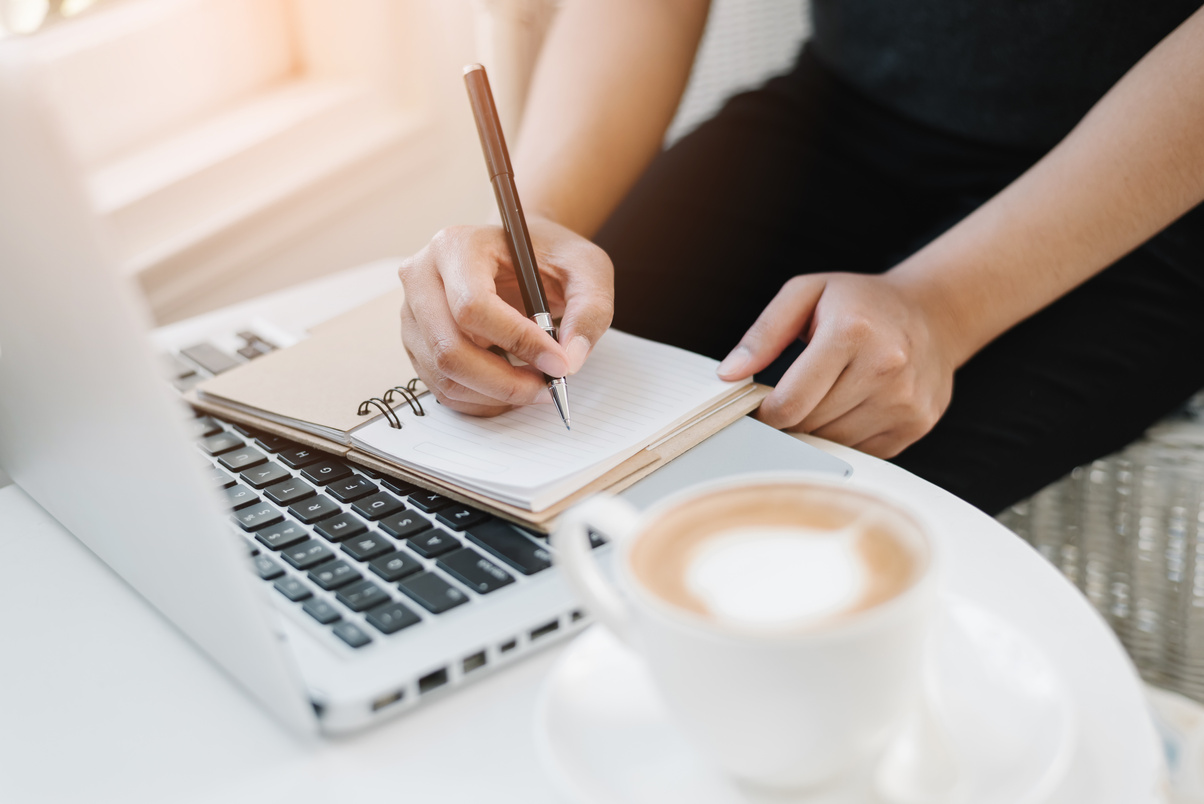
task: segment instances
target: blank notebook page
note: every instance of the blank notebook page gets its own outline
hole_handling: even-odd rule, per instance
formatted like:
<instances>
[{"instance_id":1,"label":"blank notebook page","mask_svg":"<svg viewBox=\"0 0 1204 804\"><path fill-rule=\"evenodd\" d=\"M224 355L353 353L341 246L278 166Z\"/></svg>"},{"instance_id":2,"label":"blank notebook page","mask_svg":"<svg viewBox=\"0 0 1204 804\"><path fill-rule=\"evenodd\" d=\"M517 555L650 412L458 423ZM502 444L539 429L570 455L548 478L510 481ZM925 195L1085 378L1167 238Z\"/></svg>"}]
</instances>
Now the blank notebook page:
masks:
<instances>
[{"instance_id":1,"label":"blank notebook page","mask_svg":"<svg viewBox=\"0 0 1204 804\"><path fill-rule=\"evenodd\" d=\"M480 418L459 414L435 402L433 395L422 398L426 416L402 415L403 429L392 429L383 417L353 432L353 442L362 449L405 465L412 465L449 482L531 510L544 508L602 474L749 381L730 383L716 378L716 360L611 329L601 338L581 371L568 379L572 431L566 429L553 405L534 405L516 409L493 418Z\"/></svg>"}]
</instances>

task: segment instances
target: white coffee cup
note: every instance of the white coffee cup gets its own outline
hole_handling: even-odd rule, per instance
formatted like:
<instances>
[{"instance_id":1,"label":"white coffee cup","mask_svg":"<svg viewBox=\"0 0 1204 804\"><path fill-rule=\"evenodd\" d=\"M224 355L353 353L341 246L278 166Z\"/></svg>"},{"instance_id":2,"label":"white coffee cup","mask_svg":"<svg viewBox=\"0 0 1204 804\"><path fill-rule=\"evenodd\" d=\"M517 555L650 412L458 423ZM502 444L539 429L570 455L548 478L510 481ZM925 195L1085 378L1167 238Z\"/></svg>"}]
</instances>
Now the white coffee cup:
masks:
<instances>
[{"instance_id":1,"label":"white coffee cup","mask_svg":"<svg viewBox=\"0 0 1204 804\"><path fill-rule=\"evenodd\" d=\"M566 513L553 536L556 558L589 610L644 660L673 717L701 752L734 776L757 785L789 789L820 785L873 761L913 711L920 696L924 642L935 612L935 562L931 538L919 519L896 504L851 483L797 474L756 475L697 487L660 502L641 515L616 497L596 497ZM614 584L608 579L590 549L588 530L597 530L616 543ZM874 585L890 567L909 569L886 586ZM791 580L821 566L827 570L791 587ZM756 513L759 499L775 500L768 513ZM685 569L658 571L667 564ZM878 563L857 569L857 561ZM691 598L674 597L686 588ZM813 512L800 522L801 509Z\"/></svg>"}]
</instances>

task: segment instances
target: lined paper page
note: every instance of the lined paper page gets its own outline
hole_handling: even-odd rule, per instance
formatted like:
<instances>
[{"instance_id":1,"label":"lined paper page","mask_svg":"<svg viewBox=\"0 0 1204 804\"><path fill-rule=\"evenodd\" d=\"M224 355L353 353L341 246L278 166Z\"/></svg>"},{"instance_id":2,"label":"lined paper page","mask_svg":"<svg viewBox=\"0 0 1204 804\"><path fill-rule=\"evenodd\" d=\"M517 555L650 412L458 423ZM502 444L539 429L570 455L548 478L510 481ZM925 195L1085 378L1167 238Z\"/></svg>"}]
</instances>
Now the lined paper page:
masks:
<instances>
[{"instance_id":1,"label":"lined paper page","mask_svg":"<svg viewBox=\"0 0 1204 804\"><path fill-rule=\"evenodd\" d=\"M425 398L426 417L403 416L404 428L396 431L381 420L354 432L354 440L361 448L402 464L412 464L453 483L529 508L550 495L558 499L598 476L737 387L747 384L722 382L715 376L716 360L613 330L601 338L582 371L568 380L572 430L566 430L553 405L531 405L488 419L465 416Z\"/></svg>"}]
</instances>

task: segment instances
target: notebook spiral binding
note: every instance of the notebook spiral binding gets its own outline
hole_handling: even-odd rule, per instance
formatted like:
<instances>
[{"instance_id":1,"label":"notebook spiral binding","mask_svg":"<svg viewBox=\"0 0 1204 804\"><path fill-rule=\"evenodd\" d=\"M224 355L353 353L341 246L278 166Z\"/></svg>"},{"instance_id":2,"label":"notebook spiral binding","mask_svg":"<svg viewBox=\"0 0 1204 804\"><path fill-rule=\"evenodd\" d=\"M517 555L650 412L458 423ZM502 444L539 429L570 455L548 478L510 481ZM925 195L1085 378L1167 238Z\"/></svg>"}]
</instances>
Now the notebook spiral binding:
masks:
<instances>
[{"instance_id":1,"label":"notebook spiral binding","mask_svg":"<svg viewBox=\"0 0 1204 804\"><path fill-rule=\"evenodd\" d=\"M371 407L376 407L385 417L392 429L402 429L403 425L392 406L396 396L400 396L417 416L424 416L425 412L419 399L417 392L418 378L413 378L403 386L396 386L388 390L381 397L372 397L360 403L356 414L362 416L371 414Z\"/></svg>"}]
</instances>

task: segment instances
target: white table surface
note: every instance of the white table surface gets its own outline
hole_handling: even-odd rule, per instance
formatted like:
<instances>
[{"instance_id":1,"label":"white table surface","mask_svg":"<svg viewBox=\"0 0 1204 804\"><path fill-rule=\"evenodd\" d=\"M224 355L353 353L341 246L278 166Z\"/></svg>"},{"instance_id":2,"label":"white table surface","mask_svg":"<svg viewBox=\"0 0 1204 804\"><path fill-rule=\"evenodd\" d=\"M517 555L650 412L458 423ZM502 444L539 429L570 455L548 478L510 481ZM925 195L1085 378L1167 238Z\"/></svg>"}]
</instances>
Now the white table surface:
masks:
<instances>
[{"instance_id":1,"label":"white table surface","mask_svg":"<svg viewBox=\"0 0 1204 804\"><path fill-rule=\"evenodd\" d=\"M305 742L285 732L136 594L14 485L0 488L0 543L4 548L5 583L0 584L0 608L5 620L0 647L0 802L311 802L389 800L412 802L552 802L560 800L537 763L532 725L535 702L550 665L563 648L553 648L397 719L350 738ZM1133 716L1145 710L1140 683L1117 640L1074 588L1017 537L971 506L892 465L831 444L813 442L853 464L859 482L891 489L939 524L954 564L970 556L984 568L1025 565L1023 586L1007 572L986 571L960 583L991 599L1006 599L1017 621L1037 622L1052 605L1063 628L1030 635L1059 667L1079 667L1067 681L1080 718L1081 746L1075 760L1079 782L1062 792L1061 801L1099 802L1117 774L1115 757L1129 758L1137 775L1149 779L1150 794L1133 801L1152 801L1156 748L1150 724ZM250 311L284 306L286 326L305 326L310 303L329 309L332 290L341 289L337 306L344 308L394 285L392 263L380 263L242 308L223 311L206 323L184 322L159 334L166 343L184 339L224 316L239 325ZM1095 657L1088 672L1081 667L1084 654Z\"/></svg>"}]
</instances>

